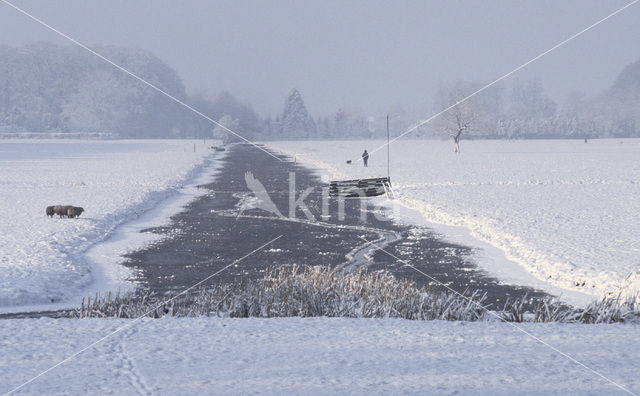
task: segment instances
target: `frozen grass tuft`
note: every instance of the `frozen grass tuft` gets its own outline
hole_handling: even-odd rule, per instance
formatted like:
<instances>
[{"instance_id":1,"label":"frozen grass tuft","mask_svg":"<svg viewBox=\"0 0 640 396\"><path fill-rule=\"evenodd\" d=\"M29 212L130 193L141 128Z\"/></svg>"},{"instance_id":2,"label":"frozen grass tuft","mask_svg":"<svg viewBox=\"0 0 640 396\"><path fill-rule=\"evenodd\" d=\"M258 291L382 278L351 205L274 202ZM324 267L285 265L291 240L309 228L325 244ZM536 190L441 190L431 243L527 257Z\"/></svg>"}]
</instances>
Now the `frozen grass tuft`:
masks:
<instances>
[{"instance_id":1,"label":"frozen grass tuft","mask_svg":"<svg viewBox=\"0 0 640 396\"><path fill-rule=\"evenodd\" d=\"M593 302L584 308L573 308L553 299L544 299L536 301L529 301L526 295L522 299L507 300L502 310L496 312L501 320L509 322L535 322L546 323L550 322L571 323L601 324L616 323L640 323L640 295L623 298L619 296L615 298L607 297ZM527 303L534 304L532 311L526 310Z\"/></svg>"},{"instance_id":2,"label":"frozen grass tuft","mask_svg":"<svg viewBox=\"0 0 640 396\"><path fill-rule=\"evenodd\" d=\"M168 303L147 294L141 296L112 294L84 299L80 308L71 312L70 316L75 318L98 317L134 318L142 316L154 317L171 316L185 317L208 316L273 318L278 317L308 317L397 318L419 320L478 321L497 317L504 321L514 322L612 323L619 322L640 322L640 300L638 296L624 300L607 298L594 303L583 309L572 308L553 300L530 301L526 296L521 299L509 300L502 309L491 315L482 307L486 297L479 292L466 293L464 298L453 293L436 292L424 287L418 287L413 281L399 280L386 271L347 273L326 267L293 267L270 268L262 279L230 284L223 284L201 289L195 294L175 299Z\"/></svg>"},{"instance_id":3,"label":"frozen grass tuft","mask_svg":"<svg viewBox=\"0 0 640 396\"><path fill-rule=\"evenodd\" d=\"M166 315L185 317L198 316L259 317L267 318L282 317L307 317L400 318L416 320L458 320L475 321L483 316L482 304L486 296L469 292L465 298L452 294L431 292L424 288L419 288L411 281L400 281L386 271L347 273L326 267L304 267L292 266L268 270L263 278L234 284L222 284L200 290L197 294L176 299L166 304L146 294L142 296L111 294L103 296L98 295L84 299L80 308L72 311L70 315L77 318L94 317L108 317L133 318L141 316L158 317Z\"/></svg>"}]
</instances>

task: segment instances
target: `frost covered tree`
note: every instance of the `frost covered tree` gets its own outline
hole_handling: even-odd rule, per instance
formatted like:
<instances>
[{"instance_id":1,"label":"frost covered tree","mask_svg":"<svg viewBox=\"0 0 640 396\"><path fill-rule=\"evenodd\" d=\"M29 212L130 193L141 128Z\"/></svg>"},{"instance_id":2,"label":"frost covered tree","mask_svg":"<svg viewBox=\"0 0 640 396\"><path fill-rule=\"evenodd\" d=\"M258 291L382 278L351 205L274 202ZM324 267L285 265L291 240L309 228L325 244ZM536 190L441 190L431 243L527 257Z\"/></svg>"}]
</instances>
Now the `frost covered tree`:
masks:
<instances>
[{"instance_id":1,"label":"frost covered tree","mask_svg":"<svg viewBox=\"0 0 640 396\"><path fill-rule=\"evenodd\" d=\"M215 99L211 99L207 96L203 94L192 95L189 99L189 104L200 111L211 119L218 120L224 115L228 115L238 122L238 127L242 132L242 136L250 140L258 138L267 128L263 125L263 121L250 105L239 101L228 92L225 91L219 94ZM198 132L206 129L206 136L210 136L211 130L211 123L206 119L199 117L191 117L197 125ZM205 135L200 135L201 139Z\"/></svg>"},{"instance_id":2,"label":"frost covered tree","mask_svg":"<svg viewBox=\"0 0 640 396\"><path fill-rule=\"evenodd\" d=\"M454 139L454 152L459 153L460 149L460 141L464 133L468 133L471 129L472 123L476 123L478 119L477 113L483 108L488 106L480 101L467 100L461 103L460 101L476 88L471 83L463 82L456 82L446 86L441 85L436 96L436 108L440 110L445 109L455 104L455 106L444 113L439 122L440 128L449 136Z\"/></svg>"},{"instance_id":3,"label":"frost covered tree","mask_svg":"<svg viewBox=\"0 0 640 396\"><path fill-rule=\"evenodd\" d=\"M469 110L469 106L464 103L461 103L444 114L445 127L453 139L454 141L454 152L459 153L460 149L459 145L463 132L468 131L474 118L473 113Z\"/></svg>"},{"instance_id":4,"label":"frost covered tree","mask_svg":"<svg viewBox=\"0 0 640 396\"><path fill-rule=\"evenodd\" d=\"M168 98L128 75L77 47L42 43L37 43L18 47L0 46L0 132L47 132L98 133L130 138L191 137L203 137L211 134L211 124ZM247 105L234 103L230 95L224 96L215 101L195 100L186 93L184 86L177 72L150 52L110 46L99 46L94 48L109 59L178 99L192 105L215 120L225 113L243 121L244 131L258 134L261 129L261 120Z\"/></svg>"},{"instance_id":5,"label":"frost covered tree","mask_svg":"<svg viewBox=\"0 0 640 396\"><path fill-rule=\"evenodd\" d=\"M510 95L508 103L508 111L513 118L528 120L540 120L553 118L556 114L556 103L545 94L541 79L534 79L524 82L516 79L512 82Z\"/></svg>"},{"instance_id":6,"label":"frost covered tree","mask_svg":"<svg viewBox=\"0 0 640 396\"><path fill-rule=\"evenodd\" d=\"M336 113L333 118L333 135L340 138L352 137L349 128L349 118L343 108L340 108Z\"/></svg>"},{"instance_id":7,"label":"frost covered tree","mask_svg":"<svg viewBox=\"0 0 640 396\"><path fill-rule=\"evenodd\" d=\"M218 122L221 125L217 125L214 127L213 134L214 138L221 139L224 144L235 142L240 140L237 136L230 132L231 131L236 132L234 133L239 134L239 121L227 114L225 114L220 118Z\"/></svg>"},{"instance_id":8,"label":"frost covered tree","mask_svg":"<svg viewBox=\"0 0 640 396\"><path fill-rule=\"evenodd\" d=\"M376 119L372 116L366 116L360 111L354 110L350 110L342 106L331 116L319 118L316 122L317 130L316 136L320 138L343 139L372 138L376 131Z\"/></svg>"},{"instance_id":9,"label":"frost covered tree","mask_svg":"<svg viewBox=\"0 0 640 396\"><path fill-rule=\"evenodd\" d=\"M316 125L312 117L310 117L301 95L294 87L289 94L285 102L280 122L281 134L283 137L290 138L303 139L315 137L316 133Z\"/></svg>"},{"instance_id":10,"label":"frost covered tree","mask_svg":"<svg viewBox=\"0 0 640 396\"><path fill-rule=\"evenodd\" d=\"M609 89L584 106L582 118L590 121L596 126L598 135L612 137L640 136L640 83L640 59L623 69Z\"/></svg>"}]
</instances>

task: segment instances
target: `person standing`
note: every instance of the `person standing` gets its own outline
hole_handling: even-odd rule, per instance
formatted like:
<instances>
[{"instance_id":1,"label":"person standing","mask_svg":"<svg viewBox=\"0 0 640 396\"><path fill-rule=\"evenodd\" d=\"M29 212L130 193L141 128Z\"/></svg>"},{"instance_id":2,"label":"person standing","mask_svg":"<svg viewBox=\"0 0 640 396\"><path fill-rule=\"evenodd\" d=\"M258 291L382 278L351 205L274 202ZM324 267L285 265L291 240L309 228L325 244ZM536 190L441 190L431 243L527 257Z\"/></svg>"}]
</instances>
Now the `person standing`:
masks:
<instances>
[{"instance_id":1,"label":"person standing","mask_svg":"<svg viewBox=\"0 0 640 396\"><path fill-rule=\"evenodd\" d=\"M364 164L364 167L368 167L368 163L369 155L366 149L365 149L362 155L363 160Z\"/></svg>"}]
</instances>

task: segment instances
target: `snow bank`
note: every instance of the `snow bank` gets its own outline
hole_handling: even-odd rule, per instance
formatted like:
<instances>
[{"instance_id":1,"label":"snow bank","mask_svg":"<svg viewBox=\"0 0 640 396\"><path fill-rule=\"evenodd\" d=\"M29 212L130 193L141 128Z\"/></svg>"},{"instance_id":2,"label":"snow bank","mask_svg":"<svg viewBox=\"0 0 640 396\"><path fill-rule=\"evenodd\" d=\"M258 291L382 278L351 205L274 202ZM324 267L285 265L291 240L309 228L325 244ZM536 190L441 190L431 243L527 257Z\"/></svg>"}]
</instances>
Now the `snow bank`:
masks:
<instances>
[{"instance_id":1,"label":"snow bank","mask_svg":"<svg viewBox=\"0 0 640 396\"><path fill-rule=\"evenodd\" d=\"M137 218L167 198L172 197L206 165L210 154L201 141L170 140L162 141L13 141L0 141L0 204L3 209L3 220L0 231L0 307L48 304L38 309L59 308L56 304L89 291L88 287L100 282L110 282L111 287L128 276L128 272L115 264L118 254L133 244L122 245L121 250L111 249L94 252L92 257L85 257L84 253L93 245L108 238L120 224ZM84 207L85 213L78 219L47 218L44 207L56 204L69 204Z\"/></svg>"},{"instance_id":2,"label":"snow bank","mask_svg":"<svg viewBox=\"0 0 640 396\"><path fill-rule=\"evenodd\" d=\"M538 288L543 282L560 289L580 292L599 297L604 294L631 294L640 292L640 198L640 139L619 140L561 141L462 141L460 155L454 155L452 141L401 140L391 144L391 175L394 188L401 204L421 212L429 222L467 228L472 236L500 249L510 259L538 280L531 285ZM386 176L386 149L372 152L385 142L379 141L315 142L276 142L269 145L297 158L298 162L323 169L328 178ZM483 265L492 273L504 279L513 279L514 268L493 265ZM366 147L371 152L369 168L364 168L359 160L360 154ZM353 159L354 165L345 164L348 159Z\"/></svg>"},{"instance_id":3,"label":"snow bank","mask_svg":"<svg viewBox=\"0 0 640 396\"><path fill-rule=\"evenodd\" d=\"M294 318L276 319L165 318L144 320L116 334L35 380L16 394L195 394L461 394L559 394L625 394L621 389L507 324L365 319ZM4 335L0 348L0 393L7 392L130 321L98 319L76 320L29 319L0 321L0 334ZM525 330L634 393L640 393L640 345L637 341L637 325L542 325L524 324Z\"/></svg>"}]
</instances>

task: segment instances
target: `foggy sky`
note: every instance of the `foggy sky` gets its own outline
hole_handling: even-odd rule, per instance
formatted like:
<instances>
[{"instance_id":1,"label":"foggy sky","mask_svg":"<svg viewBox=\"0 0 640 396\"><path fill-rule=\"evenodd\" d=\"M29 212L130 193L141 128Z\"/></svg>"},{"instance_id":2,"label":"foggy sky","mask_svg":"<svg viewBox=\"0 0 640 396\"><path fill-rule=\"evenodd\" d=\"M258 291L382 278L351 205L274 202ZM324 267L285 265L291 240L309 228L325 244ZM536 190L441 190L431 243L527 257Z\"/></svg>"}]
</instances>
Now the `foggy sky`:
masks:
<instances>
[{"instance_id":1,"label":"foggy sky","mask_svg":"<svg viewBox=\"0 0 640 396\"><path fill-rule=\"evenodd\" d=\"M370 113L384 113L400 106L410 113L425 117L433 112L431 100L438 83L460 79L488 83L624 5L629 1L410 1L164 1L8 0L86 45L109 44L150 50L178 71L190 93L203 93L213 96L225 89L240 99L250 102L260 114L281 112L285 95L294 87L300 91L312 116L327 115L344 105ZM561 105L569 93L576 89L593 96L610 85L624 66L640 58L640 4L637 4L518 73L516 77L522 79L540 77L548 93ZM0 44L20 45L37 41L48 41L60 44L69 42L0 2Z\"/></svg>"}]
</instances>

